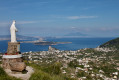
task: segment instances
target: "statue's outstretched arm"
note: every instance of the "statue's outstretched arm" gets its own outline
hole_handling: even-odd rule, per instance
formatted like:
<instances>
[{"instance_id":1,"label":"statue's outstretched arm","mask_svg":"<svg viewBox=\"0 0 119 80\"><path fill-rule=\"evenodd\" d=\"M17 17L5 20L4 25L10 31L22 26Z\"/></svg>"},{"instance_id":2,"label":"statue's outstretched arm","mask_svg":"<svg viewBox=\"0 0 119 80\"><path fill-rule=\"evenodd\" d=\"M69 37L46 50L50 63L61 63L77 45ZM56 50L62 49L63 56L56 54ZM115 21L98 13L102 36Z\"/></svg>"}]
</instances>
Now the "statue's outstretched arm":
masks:
<instances>
[{"instance_id":1,"label":"statue's outstretched arm","mask_svg":"<svg viewBox=\"0 0 119 80\"><path fill-rule=\"evenodd\" d=\"M15 26L15 31L18 32L18 30Z\"/></svg>"}]
</instances>

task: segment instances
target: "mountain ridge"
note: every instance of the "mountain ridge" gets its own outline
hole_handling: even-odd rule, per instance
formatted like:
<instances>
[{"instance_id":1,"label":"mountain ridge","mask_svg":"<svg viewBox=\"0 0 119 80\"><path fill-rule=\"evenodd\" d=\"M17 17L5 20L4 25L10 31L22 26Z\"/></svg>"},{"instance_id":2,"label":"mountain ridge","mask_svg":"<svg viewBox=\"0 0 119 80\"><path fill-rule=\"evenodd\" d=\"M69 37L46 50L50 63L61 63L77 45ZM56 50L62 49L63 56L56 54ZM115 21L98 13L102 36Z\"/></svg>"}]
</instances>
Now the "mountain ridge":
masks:
<instances>
[{"instance_id":1,"label":"mountain ridge","mask_svg":"<svg viewBox=\"0 0 119 80\"><path fill-rule=\"evenodd\" d=\"M106 48L114 48L119 49L119 38L118 38L111 40L99 46L99 47Z\"/></svg>"}]
</instances>

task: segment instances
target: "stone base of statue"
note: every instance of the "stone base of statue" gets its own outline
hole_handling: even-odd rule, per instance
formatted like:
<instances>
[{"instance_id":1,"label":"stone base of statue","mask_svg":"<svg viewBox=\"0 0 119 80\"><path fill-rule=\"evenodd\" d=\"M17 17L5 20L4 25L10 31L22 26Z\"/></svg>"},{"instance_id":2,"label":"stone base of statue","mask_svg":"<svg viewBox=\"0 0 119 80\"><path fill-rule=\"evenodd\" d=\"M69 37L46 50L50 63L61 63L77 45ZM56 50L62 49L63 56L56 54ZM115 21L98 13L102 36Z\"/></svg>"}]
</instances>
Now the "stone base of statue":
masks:
<instances>
[{"instance_id":1,"label":"stone base of statue","mask_svg":"<svg viewBox=\"0 0 119 80\"><path fill-rule=\"evenodd\" d=\"M8 42L8 46L7 53L9 55L15 55L19 53L20 51L20 42Z\"/></svg>"},{"instance_id":2,"label":"stone base of statue","mask_svg":"<svg viewBox=\"0 0 119 80\"><path fill-rule=\"evenodd\" d=\"M25 70L26 66L24 62L23 63L22 55L20 54L16 54L18 55L3 55L2 62L2 67L5 69L9 69L13 71L21 71Z\"/></svg>"},{"instance_id":3,"label":"stone base of statue","mask_svg":"<svg viewBox=\"0 0 119 80\"><path fill-rule=\"evenodd\" d=\"M20 43L18 42L8 42L8 48L7 53L4 54L2 58L2 67L6 69L9 69L13 71L23 71L26 67L25 63L23 62L22 55L20 52Z\"/></svg>"}]
</instances>

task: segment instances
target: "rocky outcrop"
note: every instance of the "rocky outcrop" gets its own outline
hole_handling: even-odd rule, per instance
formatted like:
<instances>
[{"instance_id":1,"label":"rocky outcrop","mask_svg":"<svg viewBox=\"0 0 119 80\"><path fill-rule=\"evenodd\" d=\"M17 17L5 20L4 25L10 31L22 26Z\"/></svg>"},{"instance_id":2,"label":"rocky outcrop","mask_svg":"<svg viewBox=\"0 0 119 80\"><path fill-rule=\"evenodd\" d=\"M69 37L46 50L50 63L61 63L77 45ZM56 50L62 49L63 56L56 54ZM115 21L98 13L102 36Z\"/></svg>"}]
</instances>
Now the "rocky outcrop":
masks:
<instances>
[{"instance_id":1,"label":"rocky outcrop","mask_svg":"<svg viewBox=\"0 0 119 80\"><path fill-rule=\"evenodd\" d=\"M49 45L48 51L50 52L54 52L59 49L54 48L50 46Z\"/></svg>"},{"instance_id":2,"label":"rocky outcrop","mask_svg":"<svg viewBox=\"0 0 119 80\"><path fill-rule=\"evenodd\" d=\"M24 63L22 58L3 58L2 61L2 67L5 69L9 69L15 71L23 71L26 67L25 63Z\"/></svg>"}]
</instances>

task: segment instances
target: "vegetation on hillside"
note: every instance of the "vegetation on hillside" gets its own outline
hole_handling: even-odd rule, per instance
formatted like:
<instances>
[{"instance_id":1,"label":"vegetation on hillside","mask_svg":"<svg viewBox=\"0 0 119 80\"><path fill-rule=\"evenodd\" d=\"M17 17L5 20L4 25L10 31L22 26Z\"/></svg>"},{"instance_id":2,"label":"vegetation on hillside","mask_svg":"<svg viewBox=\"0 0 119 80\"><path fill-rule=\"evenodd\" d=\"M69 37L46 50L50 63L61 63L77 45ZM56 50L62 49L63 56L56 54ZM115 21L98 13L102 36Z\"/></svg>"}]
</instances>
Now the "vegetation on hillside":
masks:
<instances>
[{"instance_id":1,"label":"vegetation on hillside","mask_svg":"<svg viewBox=\"0 0 119 80\"><path fill-rule=\"evenodd\" d=\"M61 63L57 62L56 63L48 64L37 64L31 63L26 65L31 66L34 68L35 72L36 73L33 73L29 80L76 80L78 79L68 77L68 76L62 74L60 69L61 67Z\"/></svg>"},{"instance_id":2,"label":"vegetation on hillside","mask_svg":"<svg viewBox=\"0 0 119 80\"><path fill-rule=\"evenodd\" d=\"M119 49L119 38L117 38L112 40L111 40L99 46L100 47L113 48Z\"/></svg>"}]
</instances>

